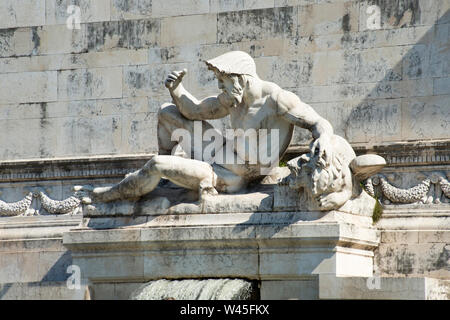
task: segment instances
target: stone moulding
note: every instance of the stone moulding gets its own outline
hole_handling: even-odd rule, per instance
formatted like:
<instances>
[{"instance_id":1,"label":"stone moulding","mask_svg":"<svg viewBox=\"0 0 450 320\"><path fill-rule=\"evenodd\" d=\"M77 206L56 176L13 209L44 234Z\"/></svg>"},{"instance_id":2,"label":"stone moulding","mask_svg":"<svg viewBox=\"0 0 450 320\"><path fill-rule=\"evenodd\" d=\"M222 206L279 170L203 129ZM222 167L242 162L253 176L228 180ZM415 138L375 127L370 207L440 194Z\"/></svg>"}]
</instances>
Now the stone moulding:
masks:
<instances>
[{"instance_id":1,"label":"stone moulding","mask_svg":"<svg viewBox=\"0 0 450 320\"><path fill-rule=\"evenodd\" d=\"M437 204L450 202L450 183L442 173L438 172L432 172L417 185L406 189L393 186L382 174L378 174L365 180L363 184L365 190L371 197L376 197L385 205L398 205L417 204L421 205L434 203ZM79 214L83 212L83 207L87 212L90 216L89 204L86 208L83 204L83 198L84 194L77 191L70 196L62 200L54 200L42 191L29 192L22 200L10 203L0 200L0 217L32 215L46 215ZM31 206L34 198L38 202L35 207L40 209L33 209ZM135 205L132 205L128 211L134 211ZM156 209L155 214L163 214ZM237 200L236 196L230 196L235 200ZM43 208L45 212L41 212ZM262 209L260 208L256 212Z\"/></svg>"},{"instance_id":2,"label":"stone moulding","mask_svg":"<svg viewBox=\"0 0 450 320\"><path fill-rule=\"evenodd\" d=\"M419 201L426 202L426 196L430 188L431 183L430 179L425 179L418 185L408 189L403 189L397 188L389 184L384 178L379 178L380 182L382 191L385 197L394 203L414 203Z\"/></svg>"},{"instance_id":3,"label":"stone moulding","mask_svg":"<svg viewBox=\"0 0 450 320\"><path fill-rule=\"evenodd\" d=\"M0 200L0 216L15 216L19 215L24 214L29 210L32 202L33 197L33 193L29 192L25 197L25 198L19 201L11 203L7 203L3 201Z\"/></svg>"},{"instance_id":4,"label":"stone moulding","mask_svg":"<svg viewBox=\"0 0 450 320\"><path fill-rule=\"evenodd\" d=\"M396 187L389 183L384 175L378 174L364 181L363 185L367 193L373 197L381 198L384 204L428 204L433 202L437 204L442 202L447 203L449 202L450 194L450 183L441 172L433 172L424 179L418 184L410 188L404 189ZM434 186L434 192L430 195L433 184Z\"/></svg>"},{"instance_id":5,"label":"stone moulding","mask_svg":"<svg viewBox=\"0 0 450 320\"><path fill-rule=\"evenodd\" d=\"M70 213L77 209L81 205L81 201L78 197L74 196L70 196L70 197L64 200L60 201L50 199L49 197L40 191L39 196L43 208L48 212L52 214L65 214Z\"/></svg>"},{"instance_id":6,"label":"stone moulding","mask_svg":"<svg viewBox=\"0 0 450 320\"><path fill-rule=\"evenodd\" d=\"M81 207L81 200L79 196L73 195L63 200L54 200L49 197L43 192L29 192L24 199L10 204L0 200L0 216L9 216L32 215L41 215L40 211L31 208L31 205L34 198L40 201L41 207L45 209L50 214L76 214L80 213Z\"/></svg>"}]
</instances>

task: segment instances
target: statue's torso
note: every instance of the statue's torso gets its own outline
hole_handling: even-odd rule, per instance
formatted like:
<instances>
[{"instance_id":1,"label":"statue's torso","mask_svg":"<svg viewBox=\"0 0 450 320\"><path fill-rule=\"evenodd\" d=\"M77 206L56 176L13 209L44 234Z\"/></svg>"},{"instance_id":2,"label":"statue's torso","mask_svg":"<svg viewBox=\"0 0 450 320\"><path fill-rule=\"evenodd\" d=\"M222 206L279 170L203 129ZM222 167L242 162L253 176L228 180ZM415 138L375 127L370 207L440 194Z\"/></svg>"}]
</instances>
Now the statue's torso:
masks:
<instances>
[{"instance_id":1,"label":"statue's torso","mask_svg":"<svg viewBox=\"0 0 450 320\"><path fill-rule=\"evenodd\" d=\"M230 119L232 129L237 130L242 129L248 137L253 129L258 139L258 152L266 152L266 154L271 154L265 151L263 146L259 143L261 139L267 139L267 146L269 150L274 150L278 149L278 156L281 157L284 153L289 145L293 134L293 130L294 126L278 115L276 103L271 96L268 94L263 97L255 101L248 107L242 104L236 107L232 107L230 111ZM245 144L245 155L234 146L237 153L248 161L250 153L255 151L249 144L248 138ZM278 145L273 144L272 135L275 139L278 134Z\"/></svg>"}]
</instances>

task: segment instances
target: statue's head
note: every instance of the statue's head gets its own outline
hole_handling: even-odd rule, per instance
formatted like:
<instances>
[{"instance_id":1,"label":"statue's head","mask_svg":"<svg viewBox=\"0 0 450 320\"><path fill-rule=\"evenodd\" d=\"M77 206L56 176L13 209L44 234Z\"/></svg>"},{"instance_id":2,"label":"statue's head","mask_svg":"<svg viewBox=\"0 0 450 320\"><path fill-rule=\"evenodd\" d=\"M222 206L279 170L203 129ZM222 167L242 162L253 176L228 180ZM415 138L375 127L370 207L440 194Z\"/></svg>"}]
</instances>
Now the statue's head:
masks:
<instances>
[{"instance_id":1,"label":"statue's head","mask_svg":"<svg viewBox=\"0 0 450 320\"><path fill-rule=\"evenodd\" d=\"M241 51L232 51L207 61L205 61L209 69L214 72L218 80L219 89L228 94L230 98L234 99L236 105L242 102L245 87L248 82L248 77L257 78L256 67L255 63L252 57L246 53Z\"/></svg>"}]
</instances>

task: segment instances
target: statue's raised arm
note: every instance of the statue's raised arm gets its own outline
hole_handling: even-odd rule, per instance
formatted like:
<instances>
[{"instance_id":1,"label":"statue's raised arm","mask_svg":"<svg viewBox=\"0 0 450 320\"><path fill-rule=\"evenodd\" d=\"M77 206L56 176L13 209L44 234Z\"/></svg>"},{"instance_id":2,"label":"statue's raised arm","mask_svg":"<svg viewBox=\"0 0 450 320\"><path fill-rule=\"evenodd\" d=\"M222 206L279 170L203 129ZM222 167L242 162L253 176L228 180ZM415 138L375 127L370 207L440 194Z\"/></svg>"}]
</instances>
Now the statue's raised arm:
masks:
<instances>
[{"instance_id":1,"label":"statue's raised arm","mask_svg":"<svg viewBox=\"0 0 450 320\"><path fill-rule=\"evenodd\" d=\"M170 93L174 103L183 116L190 120L196 120L219 119L229 114L228 107L232 105L232 101L227 95L223 94L216 96L208 97L202 100L196 98L185 89L182 83L182 79L186 74L188 70L184 69L180 71L174 71L169 74L165 82L166 87Z\"/></svg>"}]
</instances>

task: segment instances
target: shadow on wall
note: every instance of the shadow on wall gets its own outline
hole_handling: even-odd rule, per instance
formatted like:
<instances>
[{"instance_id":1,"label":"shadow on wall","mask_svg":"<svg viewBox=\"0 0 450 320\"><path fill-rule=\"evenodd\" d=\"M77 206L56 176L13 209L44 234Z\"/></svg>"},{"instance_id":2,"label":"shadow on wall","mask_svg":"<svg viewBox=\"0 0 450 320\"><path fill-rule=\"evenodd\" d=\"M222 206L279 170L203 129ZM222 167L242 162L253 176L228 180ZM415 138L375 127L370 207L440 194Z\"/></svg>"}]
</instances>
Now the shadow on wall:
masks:
<instances>
[{"instance_id":1,"label":"shadow on wall","mask_svg":"<svg viewBox=\"0 0 450 320\"><path fill-rule=\"evenodd\" d=\"M362 81L355 86L356 90L368 90L366 97L352 109L345 123L345 138L354 143L376 143L398 141L416 141L442 139L448 139L450 128L450 38L450 9L413 45L400 45L404 40L405 35L398 37L398 29L388 30L388 44L396 47L382 47L376 52L373 60L368 63L361 64L361 60L362 51L346 57L350 61L354 61L355 78ZM386 1L370 1L381 6L381 28L386 23L397 27L415 26L420 23L421 15L417 5L418 0L404 1L406 4L400 12L399 5L395 8ZM398 55L402 59L393 66L389 66L389 60ZM372 81L377 82L376 86L370 90L363 83ZM414 28L408 28L413 38L418 31ZM345 42L352 37L345 33L341 41ZM376 79L378 75L384 74L384 78L380 80ZM352 92L343 92L350 96Z\"/></svg>"},{"instance_id":2,"label":"shadow on wall","mask_svg":"<svg viewBox=\"0 0 450 320\"><path fill-rule=\"evenodd\" d=\"M71 274L67 272L68 266L72 265L72 257L70 251L63 252L61 255L51 267L44 276L39 282L11 283L0 284L0 300L5 299L12 299L7 297L7 292L11 289L16 285L23 285L28 288L35 287L52 286L59 282L59 283L67 281ZM36 268L45 267L45 263L40 262L42 261L37 260L34 267ZM45 260L45 251L39 257Z\"/></svg>"}]
</instances>

